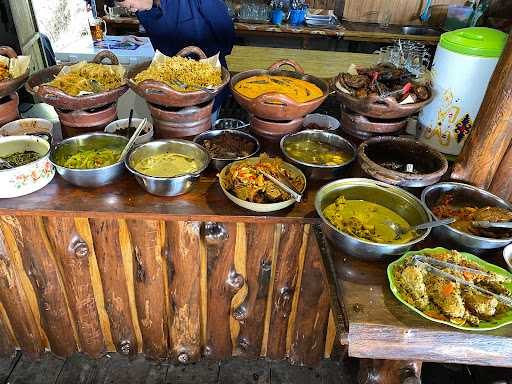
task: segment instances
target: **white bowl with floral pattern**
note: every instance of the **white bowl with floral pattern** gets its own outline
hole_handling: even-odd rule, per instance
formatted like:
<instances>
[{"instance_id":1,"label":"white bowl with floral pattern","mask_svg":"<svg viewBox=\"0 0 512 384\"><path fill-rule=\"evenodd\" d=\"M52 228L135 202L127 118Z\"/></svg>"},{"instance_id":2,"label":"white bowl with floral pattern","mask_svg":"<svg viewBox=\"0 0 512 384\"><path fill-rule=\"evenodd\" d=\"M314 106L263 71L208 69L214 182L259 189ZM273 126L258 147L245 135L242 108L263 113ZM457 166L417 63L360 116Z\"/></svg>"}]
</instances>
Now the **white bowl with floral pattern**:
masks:
<instances>
[{"instance_id":1,"label":"white bowl with floral pattern","mask_svg":"<svg viewBox=\"0 0 512 384\"><path fill-rule=\"evenodd\" d=\"M14 136L0 137L0 159L15 153L27 151L33 151L38 153L42 156L33 162L13 168L0 170L0 185L3 185L0 189L0 198L11 198L26 195L41 189L51 182L55 174L55 170L49 159L49 155L51 146L49 142L40 136L32 135L26 135L22 136Z\"/></svg>"}]
</instances>

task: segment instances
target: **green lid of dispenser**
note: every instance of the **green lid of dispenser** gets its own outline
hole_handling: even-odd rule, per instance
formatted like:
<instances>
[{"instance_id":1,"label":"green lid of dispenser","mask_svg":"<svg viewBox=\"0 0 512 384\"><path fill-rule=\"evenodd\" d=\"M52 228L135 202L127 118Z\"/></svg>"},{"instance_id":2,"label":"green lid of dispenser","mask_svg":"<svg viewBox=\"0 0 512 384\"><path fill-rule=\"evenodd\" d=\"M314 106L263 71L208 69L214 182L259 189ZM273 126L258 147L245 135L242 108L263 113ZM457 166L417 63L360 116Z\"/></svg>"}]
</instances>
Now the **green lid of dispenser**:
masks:
<instances>
[{"instance_id":1,"label":"green lid of dispenser","mask_svg":"<svg viewBox=\"0 0 512 384\"><path fill-rule=\"evenodd\" d=\"M470 27L447 32L441 35L439 45L444 48L451 51L471 56L490 57L500 57L509 36L505 33L495 29L483 27Z\"/></svg>"}]
</instances>

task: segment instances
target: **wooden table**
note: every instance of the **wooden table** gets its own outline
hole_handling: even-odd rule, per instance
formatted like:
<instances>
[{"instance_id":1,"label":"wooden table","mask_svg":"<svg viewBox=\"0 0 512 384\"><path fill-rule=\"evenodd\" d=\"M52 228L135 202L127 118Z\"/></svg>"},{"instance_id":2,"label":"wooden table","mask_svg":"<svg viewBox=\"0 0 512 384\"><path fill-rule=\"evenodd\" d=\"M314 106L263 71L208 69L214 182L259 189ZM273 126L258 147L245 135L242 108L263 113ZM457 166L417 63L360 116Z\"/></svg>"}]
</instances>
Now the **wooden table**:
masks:
<instances>
[{"instance_id":1,"label":"wooden table","mask_svg":"<svg viewBox=\"0 0 512 384\"><path fill-rule=\"evenodd\" d=\"M48 350L61 357L67 357L78 351L97 358L110 351L132 356L140 352L152 359L170 359L185 364L205 357L220 360L233 356L248 358L267 357L274 360L288 359L295 364L315 365L322 357L329 357L335 343L336 327L330 308L335 293L327 279L310 224L317 221L313 206L314 190L319 187L312 183L305 202L275 214L256 215L237 207L224 196L215 178L215 172L209 172L187 195L171 198L148 195L129 174L110 186L93 189L78 189L57 176L46 188L27 196L0 200L0 355L10 355L17 346L27 355L36 357Z\"/></svg>"},{"instance_id":2,"label":"wooden table","mask_svg":"<svg viewBox=\"0 0 512 384\"><path fill-rule=\"evenodd\" d=\"M332 265L336 278L340 311L348 328L344 339L339 342L348 344L348 354L352 357L368 359L366 369L368 374L376 376L383 375L383 371L390 369L389 364L394 365L395 377L399 377L399 368L419 371L423 361L428 361L493 366L512 367L512 326L506 326L494 331L479 332L473 331L463 331L444 325L428 321L409 309L397 300L390 290L386 272L389 261L379 262L365 262L349 256L340 251L335 250L332 254ZM505 265L498 251L481 256L488 261L503 266ZM440 245L450 249L457 249L457 247L431 240L419 245L418 249ZM383 362L378 360L395 360L397 363ZM379 383L395 383L382 379Z\"/></svg>"}]
</instances>

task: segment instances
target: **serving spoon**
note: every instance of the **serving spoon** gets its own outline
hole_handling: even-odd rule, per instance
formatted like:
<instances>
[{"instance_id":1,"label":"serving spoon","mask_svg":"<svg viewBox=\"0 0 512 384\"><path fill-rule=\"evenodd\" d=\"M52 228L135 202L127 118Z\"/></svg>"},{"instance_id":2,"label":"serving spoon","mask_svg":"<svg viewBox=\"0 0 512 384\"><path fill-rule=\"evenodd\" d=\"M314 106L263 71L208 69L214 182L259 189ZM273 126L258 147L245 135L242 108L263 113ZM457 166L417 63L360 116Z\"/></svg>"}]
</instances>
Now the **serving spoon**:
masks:
<instances>
[{"instance_id":1,"label":"serving spoon","mask_svg":"<svg viewBox=\"0 0 512 384\"><path fill-rule=\"evenodd\" d=\"M262 170L258 170L261 174L267 178L282 189L289 193L296 202L300 202L302 199L302 195L286 184L280 180Z\"/></svg>"},{"instance_id":2,"label":"serving spoon","mask_svg":"<svg viewBox=\"0 0 512 384\"><path fill-rule=\"evenodd\" d=\"M384 223L393 229L395 233L395 239L399 238L403 235L409 232L428 229L450 224L456 221L456 218L448 218L446 219L433 221L413 226L405 227L401 226L398 224L389 220L384 221Z\"/></svg>"},{"instance_id":3,"label":"serving spoon","mask_svg":"<svg viewBox=\"0 0 512 384\"><path fill-rule=\"evenodd\" d=\"M193 89L200 90L209 94L210 94L214 95L216 92L216 90L211 88L207 88L198 86L190 85L175 79L170 81L172 82L171 83L182 89L192 88Z\"/></svg>"},{"instance_id":4,"label":"serving spoon","mask_svg":"<svg viewBox=\"0 0 512 384\"><path fill-rule=\"evenodd\" d=\"M119 158L119 160L123 160L126 156L138 137L140 133L144 128L147 123L147 118L145 118L139 125L133 134L130 138L127 144L123 150Z\"/></svg>"},{"instance_id":5,"label":"serving spoon","mask_svg":"<svg viewBox=\"0 0 512 384\"><path fill-rule=\"evenodd\" d=\"M501 222L481 221L472 221L471 223L473 227L483 228L498 229L512 229L512 222L508 221L509 222Z\"/></svg>"}]
</instances>

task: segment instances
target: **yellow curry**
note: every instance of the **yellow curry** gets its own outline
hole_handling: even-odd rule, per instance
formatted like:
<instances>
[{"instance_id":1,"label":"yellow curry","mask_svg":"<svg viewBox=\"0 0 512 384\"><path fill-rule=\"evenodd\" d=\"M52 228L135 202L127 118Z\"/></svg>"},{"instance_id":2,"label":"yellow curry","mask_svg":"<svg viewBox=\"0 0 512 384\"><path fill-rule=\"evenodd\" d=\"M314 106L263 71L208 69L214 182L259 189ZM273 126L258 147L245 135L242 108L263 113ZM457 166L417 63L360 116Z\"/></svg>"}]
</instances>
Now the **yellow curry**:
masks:
<instances>
[{"instance_id":1,"label":"yellow curry","mask_svg":"<svg viewBox=\"0 0 512 384\"><path fill-rule=\"evenodd\" d=\"M295 101L299 103L309 102L322 96L323 92L317 85L303 80L290 77L273 75L262 75L260 76L253 76L242 80L237 83L234 88L237 92L246 97L253 99L267 93L276 93L283 94L291 98Z\"/></svg>"},{"instance_id":2,"label":"yellow curry","mask_svg":"<svg viewBox=\"0 0 512 384\"><path fill-rule=\"evenodd\" d=\"M400 244L410 242L414 237L414 233L408 232L396 239L394 230L384 221L390 221L395 223L402 227L409 227L409 223L399 215L386 207L370 202L362 200L347 200L341 195L336 201L324 209L323 214L329 222L339 230L357 238L377 243L391 244L392 243Z\"/></svg>"},{"instance_id":3,"label":"yellow curry","mask_svg":"<svg viewBox=\"0 0 512 384\"><path fill-rule=\"evenodd\" d=\"M154 177L174 177L194 173L200 169L200 163L196 160L190 157L181 154L173 153L162 153L150 156L139 161L132 167L137 171L143 174Z\"/></svg>"}]
</instances>

